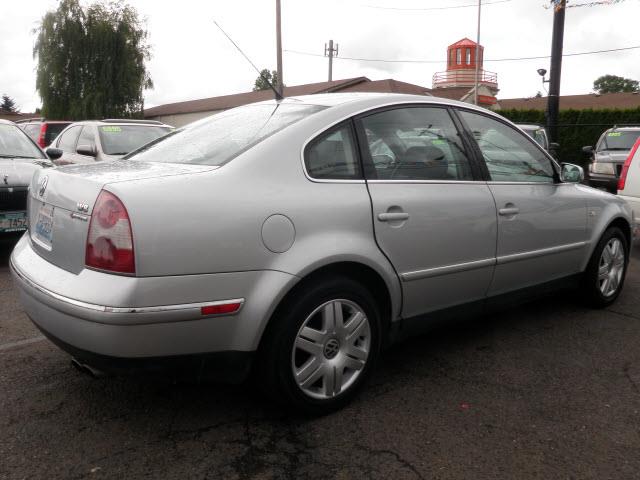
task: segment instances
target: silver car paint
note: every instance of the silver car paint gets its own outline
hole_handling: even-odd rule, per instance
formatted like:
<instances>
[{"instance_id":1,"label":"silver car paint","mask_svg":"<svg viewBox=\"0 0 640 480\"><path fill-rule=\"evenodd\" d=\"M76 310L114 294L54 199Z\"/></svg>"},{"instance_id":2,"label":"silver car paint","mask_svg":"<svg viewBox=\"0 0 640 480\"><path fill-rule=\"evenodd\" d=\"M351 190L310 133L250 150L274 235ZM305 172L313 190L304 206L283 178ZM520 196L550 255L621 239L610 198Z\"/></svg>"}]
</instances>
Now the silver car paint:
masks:
<instances>
[{"instance_id":1,"label":"silver car paint","mask_svg":"<svg viewBox=\"0 0 640 480\"><path fill-rule=\"evenodd\" d=\"M167 305L241 298L247 301L238 315L208 319L155 323L151 325L116 325L105 319L86 318L88 313L64 314L59 301L45 303L25 281L17 280L26 309L35 322L68 339L71 344L114 356L145 356L225 350L255 350L271 314L288 291L305 276L319 268L337 262L356 262L367 266L379 274L387 286L392 304L391 321L400 319L404 292L405 316L431 311L435 296L421 294L420 282L425 279L423 288L436 288L444 295L440 307L483 296L479 291L488 288L497 253L489 245L497 232L489 232L497 217L486 200L480 208L488 217L475 219L465 210L465 196L457 200L455 212L474 224L483 241L476 251L466 231L458 230L458 236L443 232L431 256L411 264L409 255L393 266L377 245L374 230L382 240L380 226L373 220L368 188L364 181L312 181L304 173L303 150L307 142L336 123L370 109L393 104L430 103L471 106L441 99L406 95L330 95L288 100L333 106L279 132L222 167L167 175L167 169L181 169L181 165L138 165L129 172L124 165L63 168L50 179L52 195L68 215L77 201L92 205L101 187L115 193L126 204L133 226L137 278L112 275L83 268L87 223L76 219L65 224L65 241L77 243L57 259L54 233L54 252L36 251L28 237L22 238L12 256L12 269L33 283L66 297L94 304L120 307ZM518 200L524 212L537 212L519 223L545 221L558 210L565 219L573 212L582 216L566 227L561 241L572 243L582 221L582 240L591 246L580 250L579 264L584 267L597 238L616 216L630 221L630 209L613 197L585 187L564 184L557 188L577 197L599 213L591 220L574 202L565 207L535 209L522 196ZM274 253L263 244L261 232L264 221L275 213L288 217L295 227L295 241L285 253ZM543 236L536 242L515 246L507 252L525 254L548 244L551 233L541 225L530 231ZM468 208L479 198L490 199L490 186L483 182L472 182L468 191L475 191ZM411 185L402 195L453 188L449 185ZM397 202L377 194L391 187L369 184L375 200L383 208ZM402 251L406 239L389 237L389 250ZM432 220L446 226L442 212ZM442 199L442 210L452 204ZM423 231L429 218L421 218ZM472 250L461 256L460 248ZM396 270L403 276L402 286ZM40 180L36 174L32 186ZM501 201L509 202L508 193Z\"/></svg>"}]
</instances>

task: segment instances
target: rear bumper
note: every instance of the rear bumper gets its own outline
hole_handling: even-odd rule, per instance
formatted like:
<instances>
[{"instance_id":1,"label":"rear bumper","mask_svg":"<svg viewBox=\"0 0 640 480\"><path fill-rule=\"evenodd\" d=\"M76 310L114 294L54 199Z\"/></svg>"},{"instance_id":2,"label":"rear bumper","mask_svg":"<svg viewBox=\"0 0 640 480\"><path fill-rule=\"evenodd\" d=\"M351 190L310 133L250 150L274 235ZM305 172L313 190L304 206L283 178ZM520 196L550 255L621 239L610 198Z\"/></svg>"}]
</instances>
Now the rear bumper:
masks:
<instances>
[{"instance_id":1,"label":"rear bumper","mask_svg":"<svg viewBox=\"0 0 640 480\"><path fill-rule=\"evenodd\" d=\"M614 193L617 191L618 178L616 176L610 175L591 173L590 171L589 176L589 183L591 187L598 188L602 188Z\"/></svg>"},{"instance_id":2,"label":"rear bumper","mask_svg":"<svg viewBox=\"0 0 640 480\"><path fill-rule=\"evenodd\" d=\"M32 249L27 234L17 244L11 257L10 266L24 310L35 325L64 350L101 370L137 370L164 363L180 363L202 368L204 360L209 365L217 358L228 367L235 365L246 370L247 360L256 349L269 317L282 296L297 278L281 272L266 271L165 277L133 278L86 270L77 275L59 268L46 261ZM245 299L241 309L234 315L202 316L200 305L230 299Z\"/></svg>"}]
</instances>

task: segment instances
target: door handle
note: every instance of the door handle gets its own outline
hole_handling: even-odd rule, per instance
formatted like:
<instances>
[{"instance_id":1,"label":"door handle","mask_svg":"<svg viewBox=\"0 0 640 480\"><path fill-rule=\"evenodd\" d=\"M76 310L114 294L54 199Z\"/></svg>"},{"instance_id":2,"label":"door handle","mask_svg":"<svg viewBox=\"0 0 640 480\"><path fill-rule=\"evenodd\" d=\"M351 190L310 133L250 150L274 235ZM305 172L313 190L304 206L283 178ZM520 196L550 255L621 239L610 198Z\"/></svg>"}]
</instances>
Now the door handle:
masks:
<instances>
[{"instance_id":1,"label":"door handle","mask_svg":"<svg viewBox=\"0 0 640 480\"><path fill-rule=\"evenodd\" d=\"M404 221L409 219L409 214L405 212L388 212L384 213L379 213L377 217L379 221L385 222L400 221Z\"/></svg>"},{"instance_id":2,"label":"door handle","mask_svg":"<svg viewBox=\"0 0 640 480\"><path fill-rule=\"evenodd\" d=\"M504 216L510 216L515 215L519 213L519 209L514 206L510 206L512 207L507 207L499 209L498 211L499 215Z\"/></svg>"}]
</instances>

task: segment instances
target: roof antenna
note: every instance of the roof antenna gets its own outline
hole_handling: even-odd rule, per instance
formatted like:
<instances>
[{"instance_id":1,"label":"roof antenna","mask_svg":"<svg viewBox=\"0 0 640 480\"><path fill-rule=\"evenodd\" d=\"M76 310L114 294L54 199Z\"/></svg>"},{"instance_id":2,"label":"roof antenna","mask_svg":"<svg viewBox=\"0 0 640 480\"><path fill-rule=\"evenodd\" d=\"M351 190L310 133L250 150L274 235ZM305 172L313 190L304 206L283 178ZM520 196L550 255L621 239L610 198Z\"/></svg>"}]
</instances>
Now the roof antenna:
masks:
<instances>
[{"instance_id":1,"label":"roof antenna","mask_svg":"<svg viewBox=\"0 0 640 480\"><path fill-rule=\"evenodd\" d=\"M218 28L228 39L259 74L259 75L268 85L272 89L275 94L275 99L278 101L283 100L283 96L280 93L272 84L253 63L249 58L231 38L214 19L214 23Z\"/></svg>"}]
</instances>

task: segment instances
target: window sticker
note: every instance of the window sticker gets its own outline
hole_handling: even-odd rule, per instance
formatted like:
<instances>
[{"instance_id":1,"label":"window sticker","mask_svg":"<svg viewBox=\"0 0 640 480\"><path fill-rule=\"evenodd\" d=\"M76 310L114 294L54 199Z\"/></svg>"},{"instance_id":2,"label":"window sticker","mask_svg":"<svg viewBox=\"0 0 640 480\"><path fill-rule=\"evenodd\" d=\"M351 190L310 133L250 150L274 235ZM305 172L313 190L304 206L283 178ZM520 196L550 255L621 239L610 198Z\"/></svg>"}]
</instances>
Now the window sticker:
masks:
<instances>
[{"instance_id":1,"label":"window sticker","mask_svg":"<svg viewBox=\"0 0 640 480\"><path fill-rule=\"evenodd\" d=\"M101 128L103 132L110 133L119 133L122 131L120 126L102 126Z\"/></svg>"}]
</instances>

